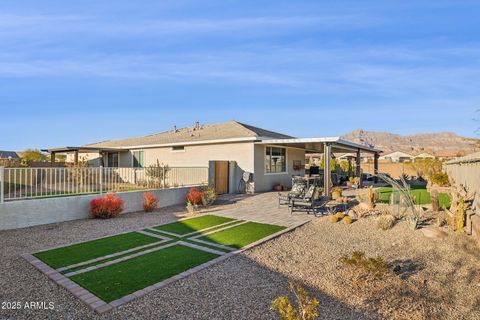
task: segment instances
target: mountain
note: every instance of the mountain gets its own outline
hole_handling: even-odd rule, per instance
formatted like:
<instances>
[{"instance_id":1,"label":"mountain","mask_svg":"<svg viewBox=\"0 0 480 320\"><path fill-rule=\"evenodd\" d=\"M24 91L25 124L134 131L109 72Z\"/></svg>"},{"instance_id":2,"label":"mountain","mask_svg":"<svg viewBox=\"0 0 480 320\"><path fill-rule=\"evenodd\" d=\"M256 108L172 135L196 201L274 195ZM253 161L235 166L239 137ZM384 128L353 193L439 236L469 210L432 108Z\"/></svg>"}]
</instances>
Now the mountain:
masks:
<instances>
[{"instance_id":1,"label":"mountain","mask_svg":"<svg viewBox=\"0 0 480 320\"><path fill-rule=\"evenodd\" d=\"M394 151L402 151L412 154L416 154L424 152L428 152L437 155L450 153L450 155L470 153L476 151L480 148L480 140L471 138L462 137L454 133L450 132L429 133L409 135L402 135L385 132L381 132L367 131L359 129L346 134L342 138L349 141L367 145L372 145L386 153Z\"/></svg>"}]
</instances>

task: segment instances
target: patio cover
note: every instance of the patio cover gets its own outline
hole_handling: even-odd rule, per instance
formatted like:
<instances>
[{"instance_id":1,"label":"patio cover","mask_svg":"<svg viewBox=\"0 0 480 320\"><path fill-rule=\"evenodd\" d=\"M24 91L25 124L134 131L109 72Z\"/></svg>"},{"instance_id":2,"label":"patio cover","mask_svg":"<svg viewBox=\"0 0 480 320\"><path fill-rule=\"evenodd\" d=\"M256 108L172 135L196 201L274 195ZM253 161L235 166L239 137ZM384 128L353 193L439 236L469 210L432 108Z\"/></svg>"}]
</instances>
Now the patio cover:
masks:
<instances>
[{"instance_id":1,"label":"patio cover","mask_svg":"<svg viewBox=\"0 0 480 320\"><path fill-rule=\"evenodd\" d=\"M360 176L361 173L360 168L361 153L369 153L374 155L374 174L378 173L378 163L379 153L382 151L372 147L359 144L344 140L339 137L322 137L318 138L304 138L282 139L267 139L256 142L256 144L267 145L274 145L304 149L306 153L324 153L324 159L331 159L332 155L332 152L356 152L356 175ZM331 191L331 180L330 161L325 161L324 172L324 177L325 195L330 195Z\"/></svg>"},{"instance_id":2,"label":"patio cover","mask_svg":"<svg viewBox=\"0 0 480 320\"><path fill-rule=\"evenodd\" d=\"M51 160L52 166L55 161L55 157L56 153L68 153L73 152L75 156L74 159L75 164L79 163L78 162L78 157L79 153L97 153L101 154L105 152L115 152L128 151L129 149L122 148L118 148L84 147L74 147L70 146L68 147L58 148L44 149L41 151L46 152L47 152L51 154Z\"/></svg>"}]
</instances>

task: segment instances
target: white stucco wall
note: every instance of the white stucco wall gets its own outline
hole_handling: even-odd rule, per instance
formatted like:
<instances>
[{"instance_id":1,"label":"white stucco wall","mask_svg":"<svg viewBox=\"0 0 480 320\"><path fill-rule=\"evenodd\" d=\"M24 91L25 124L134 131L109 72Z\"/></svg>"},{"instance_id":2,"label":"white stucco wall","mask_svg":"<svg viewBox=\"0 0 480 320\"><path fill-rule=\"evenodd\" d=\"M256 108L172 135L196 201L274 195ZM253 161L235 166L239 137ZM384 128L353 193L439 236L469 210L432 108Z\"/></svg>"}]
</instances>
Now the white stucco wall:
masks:
<instances>
[{"instance_id":1,"label":"white stucco wall","mask_svg":"<svg viewBox=\"0 0 480 320\"><path fill-rule=\"evenodd\" d=\"M77 196L52 198L33 200L23 200L0 203L0 230L12 229L61 222L71 220L84 219L88 218L89 204L91 200L101 196L95 193L95 195ZM151 190L151 192L160 199L159 207L163 207L185 203L185 199L188 192L189 188L169 188L171 189ZM125 208L123 213L137 212L143 210L143 193L147 191L137 191L135 192L129 192L117 193L125 202L124 204Z\"/></svg>"},{"instance_id":2,"label":"white stucco wall","mask_svg":"<svg viewBox=\"0 0 480 320\"><path fill-rule=\"evenodd\" d=\"M255 165L254 179L255 185L255 192L260 192L271 191L274 185L279 184L286 185L291 187L291 179L293 175L304 175L305 153L304 149L288 148L286 153L287 171L286 173L281 173L269 174L265 173L265 145L255 145L255 153L254 151ZM302 169L297 171L293 169L293 160L300 160L302 164Z\"/></svg>"}]
</instances>

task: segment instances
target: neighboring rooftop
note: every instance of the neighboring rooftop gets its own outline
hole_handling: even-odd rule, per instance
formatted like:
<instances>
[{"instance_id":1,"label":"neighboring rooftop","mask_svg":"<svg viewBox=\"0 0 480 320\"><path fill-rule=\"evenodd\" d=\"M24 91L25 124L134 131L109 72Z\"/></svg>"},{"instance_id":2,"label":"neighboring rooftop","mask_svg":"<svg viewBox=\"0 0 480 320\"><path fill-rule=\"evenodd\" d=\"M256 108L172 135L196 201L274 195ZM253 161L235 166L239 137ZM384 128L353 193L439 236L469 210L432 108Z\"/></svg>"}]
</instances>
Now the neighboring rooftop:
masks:
<instances>
[{"instance_id":1,"label":"neighboring rooftop","mask_svg":"<svg viewBox=\"0 0 480 320\"><path fill-rule=\"evenodd\" d=\"M4 151L0 150L0 159L6 159L10 158L14 159L18 159L21 157L16 153L18 152L10 151Z\"/></svg>"},{"instance_id":2,"label":"neighboring rooftop","mask_svg":"<svg viewBox=\"0 0 480 320\"><path fill-rule=\"evenodd\" d=\"M140 137L105 141L86 145L86 147L97 147L106 148L143 146L154 145L164 145L182 143L187 143L216 140L252 138L287 139L294 138L294 137L245 124L235 121L205 125L201 125L197 123L192 127L182 128L178 129L174 127L172 130Z\"/></svg>"}]
</instances>

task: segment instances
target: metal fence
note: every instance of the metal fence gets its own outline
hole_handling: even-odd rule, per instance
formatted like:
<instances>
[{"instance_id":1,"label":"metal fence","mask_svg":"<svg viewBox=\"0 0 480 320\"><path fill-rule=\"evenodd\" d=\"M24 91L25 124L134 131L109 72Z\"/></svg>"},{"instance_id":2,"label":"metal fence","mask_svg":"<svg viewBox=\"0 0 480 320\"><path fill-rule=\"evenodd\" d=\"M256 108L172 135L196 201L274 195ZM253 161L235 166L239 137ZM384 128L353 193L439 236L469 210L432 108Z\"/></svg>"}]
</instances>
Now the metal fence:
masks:
<instances>
[{"instance_id":1,"label":"metal fence","mask_svg":"<svg viewBox=\"0 0 480 320\"><path fill-rule=\"evenodd\" d=\"M161 167L133 168L127 167L116 168L110 167L78 167L56 168L52 167L46 168L8 168L0 167L0 202L13 200L76 195L112 192L121 192L139 190L158 189L206 184L208 180L208 167L171 167L165 166Z\"/></svg>"}]
</instances>

